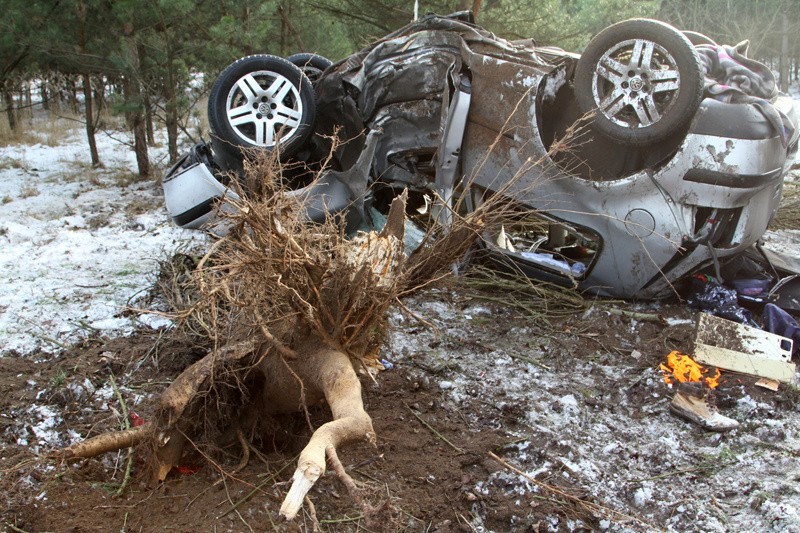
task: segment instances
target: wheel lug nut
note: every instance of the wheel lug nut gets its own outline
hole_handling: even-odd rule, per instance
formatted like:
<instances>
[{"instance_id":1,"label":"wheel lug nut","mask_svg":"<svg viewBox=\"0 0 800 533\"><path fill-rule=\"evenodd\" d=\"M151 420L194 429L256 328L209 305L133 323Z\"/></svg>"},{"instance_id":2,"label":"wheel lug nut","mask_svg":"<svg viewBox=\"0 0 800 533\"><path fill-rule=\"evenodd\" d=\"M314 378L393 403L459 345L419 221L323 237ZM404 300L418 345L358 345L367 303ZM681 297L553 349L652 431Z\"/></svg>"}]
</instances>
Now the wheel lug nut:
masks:
<instances>
[{"instance_id":1,"label":"wheel lug nut","mask_svg":"<svg viewBox=\"0 0 800 533\"><path fill-rule=\"evenodd\" d=\"M257 119L262 119L263 117L261 113L257 113L256 116Z\"/></svg>"}]
</instances>

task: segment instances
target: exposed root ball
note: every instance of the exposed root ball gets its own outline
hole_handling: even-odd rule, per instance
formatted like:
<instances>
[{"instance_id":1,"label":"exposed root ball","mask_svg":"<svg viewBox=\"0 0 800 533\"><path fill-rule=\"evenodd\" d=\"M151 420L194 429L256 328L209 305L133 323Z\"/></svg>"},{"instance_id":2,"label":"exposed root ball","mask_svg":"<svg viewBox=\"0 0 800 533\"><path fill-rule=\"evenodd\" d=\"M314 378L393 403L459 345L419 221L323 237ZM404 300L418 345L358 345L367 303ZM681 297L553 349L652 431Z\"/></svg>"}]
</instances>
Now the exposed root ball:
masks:
<instances>
[{"instance_id":1,"label":"exposed root ball","mask_svg":"<svg viewBox=\"0 0 800 533\"><path fill-rule=\"evenodd\" d=\"M284 190L277 154L252 160L245 166L251 182L261 185L255 196L241 191L234 208L224 210L231 233L216 242L195 269L189 308L179 311L177 318L202 331L213 347L206 356L186 369L163 394L150 431L135 430L101 436L67 449L71 457L86 457L146 440L152 453L148 462L153 481L162 480L181 457L186 442L205 447L236 435L242 448L248 448L244 435L254 435L258 424L276 414L303 411L307 406L324 399L331 408L332 420L317 429L300 456L291 487L279 512L288 520L296 516L313 484L326 472L326 457L367 517L377 510L363 502L338 459L340 447L356 440L376 441L372 423L363 406L357 370L374 368L387 326L387 310L398 298L450 273L452 264L461 258L488 224L498 223L504 213L503 204L489 199L464 217L454 210L447 229L432 225L421 246L408 256L403 249L407 192L394 197L383 229L347 237L341 220L332 217L318 225L305 222L303 199Z\"/></svg>"}]
</instances>

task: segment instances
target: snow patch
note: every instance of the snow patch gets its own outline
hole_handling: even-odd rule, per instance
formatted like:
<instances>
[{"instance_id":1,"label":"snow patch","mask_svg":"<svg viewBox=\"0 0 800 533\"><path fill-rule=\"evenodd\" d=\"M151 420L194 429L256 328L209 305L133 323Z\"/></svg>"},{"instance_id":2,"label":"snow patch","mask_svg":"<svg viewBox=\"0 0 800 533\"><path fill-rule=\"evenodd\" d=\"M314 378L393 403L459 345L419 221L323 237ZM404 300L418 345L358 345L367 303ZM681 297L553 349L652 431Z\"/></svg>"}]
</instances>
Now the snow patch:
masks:
<instances>
[{"instance_id":1,"label":"snow patch","mask_svg":"<svg viewBox=\"0 0 800 533\"><path fill-rule=\"evenodd\" d=\"M6 280L0 287L0 336L4 339L0 355L15 352L23 354L38 350L52 353L95 332L129 334L140 322L152 327L163 327L170 323L161 317L150 316L141 318L120 314L128 306L135 307L137 299L152 285L159 261L168 258L177 248L205 240L203 234L179 229L172 224L165 210L160 186L156 180L135 183L135 159L129 147L106 136L98 136L97 140L105 170L92 169L88 164L88 145L83 135L76 130L57 146L8 146L0 149L0 205L0 268ZM150 152L154 160L164 160L162 148Z\"/></svg>"}]
</instances>

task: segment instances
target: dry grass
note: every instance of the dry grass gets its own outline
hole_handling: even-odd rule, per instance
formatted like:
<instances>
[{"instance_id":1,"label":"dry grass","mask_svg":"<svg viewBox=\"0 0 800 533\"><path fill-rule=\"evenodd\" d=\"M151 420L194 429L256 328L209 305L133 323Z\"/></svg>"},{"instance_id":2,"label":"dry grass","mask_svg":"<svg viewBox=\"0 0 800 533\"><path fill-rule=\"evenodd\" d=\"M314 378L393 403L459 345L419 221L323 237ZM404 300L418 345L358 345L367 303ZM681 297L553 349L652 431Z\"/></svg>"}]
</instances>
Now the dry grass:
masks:
<instances>
[{"instance_id":1,"label":"dry grass","mask_svg":"<svg viewBox=\"0 0 800 533\"><path fill-rule=\"evenodd\" d=\"M150 180L152 178L142 178L123 163L118 163L112 166L93 167L87 155L71 159L61 159L59 168L65 169L48 179L64 183L89 182L93 187L102 189L112 186L124 188L134 183Z\"/></svg>"},{"instance_id":2,"label":"dry grass","mask_svg":"<svg viewBox=\"0 0 800 533\"><path fill-rule=\"evenodd\" d=\"M584 310L591 304L580 296L575 290L544 282L533 280L518 271L502 272L481 266L474 266L463 276L456 279L456 284L469 291L471 296L475 298L504 304L515 308L531 318L542 321L563 316L571 316Z\"/></svg>"},{"instance_id":3,"label":"dry grass","mask_svg":"<svg viewBox=\"0 0 800 533\"><path fill-rule=\"evenodd\" d=\"M50 112L37 110L31 115L24 115L20 118L17 128L12 131L9 127L7 117L4 113L0 113L0 147L15 145L31 145L40 144L52 147L56 146L75 131L76 121L81 121L82 117L69 114L56 115Z\"/></svg>"},{"instance_id":4,"label":"dry grass","mask_svg":"<svg viewBox=\"0 0 800 533\"><path fill-rule=\"evenodd\" d=\"M53 181L68 183L91 181L91 177L95 172L90 162L75 158L71 159L63 158L59 160L59 168L65 169L52 178ZM92 182L96 187L100 184Z\"/></svg>"},{"instance_id":5,"label":"dry grass","mask_svg":"<svg viewBox=\"0 0 800 533\"><path fill-rule=\"evenodd\" d=\"M795 230L800 229L800 184L796 182L785 182L781 203L775 218L770 225L770 229L775 230Z\"/></svg>"},{"instance_id":6,"label":"dry grass","mask_svg":"<svg viewBox=\"0 0 800 533\"><path fill-rule=\"evenodd\" d=\"M41 138L36 132L32 123L32 119L23 118L18 124L17 128L12 131L9 126L6 113L0 113L0 147L5 147L15 145L33 145L41 142Z\"/></svg>"},{"instance_id":7,"label":"dry grass","mask_svg":"<svg viewBox=\"0 0 800 533\"><path fill-rule=\"evenodd\" d=\"M19 196L24 199L37 196L40 194L40 190L36 187L32 185L27 185L20 190Z\"/></svg>"},{"instance_id":8,"label":"dry grass","mask_svg":"<svg viewBox=\"0 0 800 533\"><path fill-rule=\"evenodd\" d=\"M3 157L0 161L0 171L10 169L24 169L25 167L24 163L18 159L7 157Z\"/></svg>"},{"instance_id":9,"label":"dry grass","mask_svg":"<svg viewBox=\"0 0 800 533\"><path fill-rule=\"evenodd\" d=\"M108 168L101 172L105 177L111 180L116 186L124 188L132 184L152 180L150 176L144 178L136 172L125 166L119 166L117 167Z\"/></svg>"},{"instance_id":10,"label":"dry grass","mask_svg":"<svg viewBox=\"0 0 800 533\"><path fill-rule=\"evenodd\" d=\"M85 116L63 109L58 111L50 110L34 109L21 113L18 119L18 124L15 130L10 129L6 113L0 111L0 147L15 145L30 145L41 144L52 147L59 144L77 129L83 132ZM127 131L124 116L112 114L107 106L100 112L100 117L96 118L98 126L98 133L103 130L120 131Z\"/></svg>"}]
</instances>

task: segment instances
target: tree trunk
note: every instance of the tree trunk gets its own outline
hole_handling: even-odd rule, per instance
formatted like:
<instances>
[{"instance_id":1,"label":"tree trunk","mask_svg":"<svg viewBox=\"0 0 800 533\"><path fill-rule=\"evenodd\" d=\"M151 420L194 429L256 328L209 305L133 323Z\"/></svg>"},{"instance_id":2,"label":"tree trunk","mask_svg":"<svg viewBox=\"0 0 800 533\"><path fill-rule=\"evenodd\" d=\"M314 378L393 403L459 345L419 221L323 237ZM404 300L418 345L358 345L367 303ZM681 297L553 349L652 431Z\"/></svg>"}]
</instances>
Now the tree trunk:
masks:
<instances>
[{"instance_id":1,"label":"tree trunk","mask_svg":"<svg viewBox=\"0 0 800 533\"><path fill-rule=\"evenodd\" d=\"M167 68L167 78L164 90L164 96L166 101L165 118L168 140L169 163L173 164L178 158L177 137L178 139L178 107L176 95L176 85L174 71L174 64L170 58Z\"/></svg>"},{"instance_id":2,"label":"tree trunk","mask_svg":"<svg viewBox=\"0 0 800 533\"><path fill-rule=\"evenodd\" d=\"M87 139L89 144L91 161L93 167L97 167L101 166L95 138L95 124L93 114L93 98L90 73L87 71L82 72L82 86L84 97L84 109ZM86 51L85 16L85 5L81 1L78 6L79 14L79 44L81 53L85 55Z\"/></svg>"},{"instance_id":3,"label":"tree trunk","mask_svg":"<svg viewBox=\"0 0 800 533\"><path fill-rule=\"evenodd\" d=\"M143 96L144 102L146 132L147 145L151 146L155 146L153 112L152 113L153 108L149 93L146 90Z\"/></svg>"},{"instance_id":4,"label":"tree trunk","mask_svg":"<svg viewBox=\"0 0 800 533\"><path fill-rule=\"evenodd\" d=\"M788 91L789 79L789 31L788 10L786 5L783 6L781 50L780 61L780 90L785 92Z\"/></svg>"},{"instance_id":5,"label":"tree trunk","mask_svg":"<svg viewBox=\"0 0 800 533\"><path fill-rule=\"evenodd\" d=\"M286 55L285 49L288 45L287 40L287 36L291 36L298 48L298 52L306 52L306 48L299 33L295 28L291 21L291 11L290 13L291 4L285 2L277 7L281 19L281 39L280 43L282 55Z\"/></svg>"},{"instance_id":6,"label":"tree trunk","mask_svg":"<svg viewBox=\"0 0 800 533\"><path fill-rule=\"evenodd\" d=\"M477 19L478 17L479 12L481 8L481 0L473 0L472 7L471 11L472 11L474 17Z\"/></svg>"},{"instance_id":7,"label":"tree trunk","mask_svg":"<svg viewBox=\"0 0 800 533\"><path fill-rule=\"evenodd\" d=\"M68 96L70 105L73 115L79 116L80 112L77 95L77 86L75 77L72 75L67 75L67 84Z\"/></svg>"},{"instance_id":8,"label":"tree trunk","mask_svg":"<svg viewBox=\"0 0 800 533\"><path fill-rule=\"evenodd\" d=\"M86 132L90 150L91 161L93 167L100 167L101 165L97 148L95 136L95 125L93 113L93 105L91 81L89 74L85 73L82 75L83 81L83 91L85 102L85 112Z\"/></svg>"},{"instance_id":9,"label":"tree trunk","mask_svg":"<svg viewBox=\"0 0 800 533\"><path fill-rule=\"evenodd\" d=\"M324 474L326 467L326 457L333 462L339 463L335 452L340 446L363 439L375 444L375 434L370 416L364 411L360 382L348 356L341 352L327 348L319 348L319 343L315 343L316 348L312 348L308 351L301 349L294 370L306 389L320 389L331 410L333 420L324 424L317 429L300 455L297 468L293 476L292 485L283 502L279 513L288 520L293 519L301 508L306 495L320 476Z\"/></svg>"},{"instance_id":10,"label":"tree trunk","mask_svg":"<svg viewBox=\"0 0 800 533\"><path fill-rule=\"evenodd\" d=\"M31 83L27 81L23 85L24 102L26 111L26 115L32 119L33 117L33 111L32 96Z\"/></svg>"},{"instance_id":11,"label":"tree trunk","mask_svg":"<svg viewBox=\"0 0 800 533\"><path fill-rule=\"evenodd\" d=\"M60 77L57 73L54 74L52 79L49 80L51 100L50 101L50 108L56 113L60 113L61 109L62 97L60 86Z\"/></svg>"},{"instance_id":12,"label":"tree trunk","mask_svg":"<svg viewBox=\"0 0 800 533\"><path fill-rule=\"evenodd\" d=\"M139 175L143 178L149 177L150 171L146 138L145 124L139 80L140 76L139 67L139 59L133 24L127 21L122 28L126 44L127 74L124 78L123 83L126 103L131 107L126 117L133 132L134 140L134 149L138 167Z\"/></svg>"},{"instance_id":13,"label":"tree trunk","mask_svg":"<svg viewBox=\"0 0 800 533\"><path fill-rule=\"evenodd\" d=\"M280 16L280 21L279 48L281 57L287 55L286 51L287 33L287 26L285 17L283 15L283 11L282 6L279 5L277 9Z\"/></svg>"},{"instance_id":14,"label":"tree trunk","mask_svg":"<svg viewBox=\"0 0 800 533\"><path fill-rule=\"evenodd\" d=\"M251 23L250 16L250 8L245 4L242 8L240 21L243 28L249 28ZM244 56L250 55L254 53L252 43L248 39L244 44Z\"/></svg>"},{"instance_id":15,"label":"tree trunk","mask_svg":"<svg viewBox=\"0 0 800 533\"><path fill-rule=\"evenodd\" d=\"M39 82L39 86L40 96L42 104L42 108L45 110L49 110L50 106L49 105L49 99L47 87L47 83L44 79Z\"/></svg>"},{"instance_id":16,"label":"tree trunk","mask_svg":"<svg viewBox=\"0 0 800 533\"><path fill-rule=\"evenodd\" d=\"M105 92L107 80L104 76L99 76L99 83L95 83L93 88L94 90L94 98L97 120L96 124L99 122L101 114L105 107Z\"/></svg>"},{"instance_id":17,"label":"tree trunk","mask_svg":"<svg viewBox=\"0 0 800 533\"><path fill-rule=\"evenodd\" d=\"M5 104L5 108L10 130L15 131L18 127L16 112L14 105L14 101L12 92L9 86L9 81L6 79L2 86L2 96Z\"/></svg>"}]
</instances>

